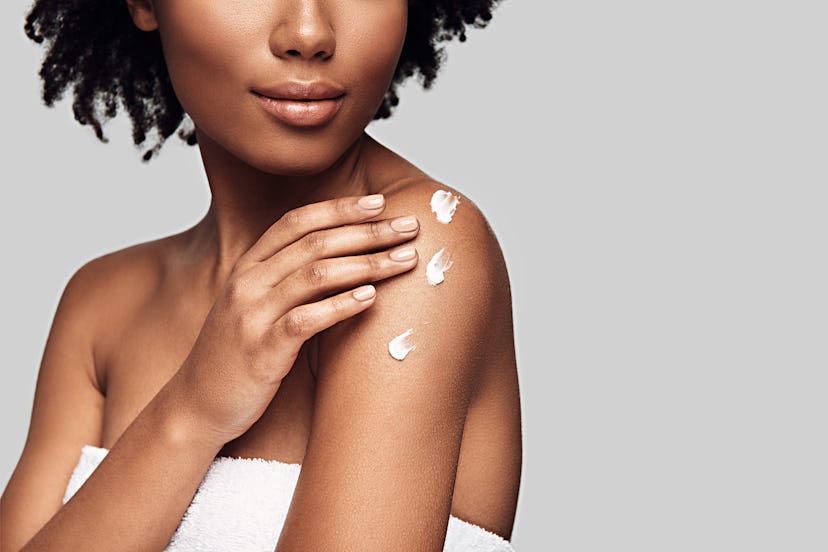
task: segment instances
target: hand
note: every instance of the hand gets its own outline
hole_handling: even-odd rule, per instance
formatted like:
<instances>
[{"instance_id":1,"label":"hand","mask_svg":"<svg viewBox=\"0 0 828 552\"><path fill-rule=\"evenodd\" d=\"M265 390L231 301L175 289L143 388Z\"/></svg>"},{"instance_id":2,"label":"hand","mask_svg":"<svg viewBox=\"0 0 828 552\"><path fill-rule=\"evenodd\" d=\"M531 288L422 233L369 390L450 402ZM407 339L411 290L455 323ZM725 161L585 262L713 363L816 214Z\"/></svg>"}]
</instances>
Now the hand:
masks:
<instances>
[{"instance_id":1,"label":"hand","mask_svg":"<svg viewBox=\"0 0 828 552\"><path fill-rule=\"evenodd\" d=\"M344 198L307 205L287 213L267 230L252 247L239 258L209 313L189 355L169 383L178 387L176 397L185 397L187 416L193 416L198 426L223 444L241 435L263 414L294 362L303 343L312 336L341 321L367 309L373 304L376 292L373 286L363 284L380 280L411 270L419 260L412 245L386 249L413 239L420 229L415 217L407 226L400 223L404 218L363 222L382 213L385 205L381 195L364 198ZM408 259L395 260L395 252L412 249Z\"/></svg>"}]
</instances>

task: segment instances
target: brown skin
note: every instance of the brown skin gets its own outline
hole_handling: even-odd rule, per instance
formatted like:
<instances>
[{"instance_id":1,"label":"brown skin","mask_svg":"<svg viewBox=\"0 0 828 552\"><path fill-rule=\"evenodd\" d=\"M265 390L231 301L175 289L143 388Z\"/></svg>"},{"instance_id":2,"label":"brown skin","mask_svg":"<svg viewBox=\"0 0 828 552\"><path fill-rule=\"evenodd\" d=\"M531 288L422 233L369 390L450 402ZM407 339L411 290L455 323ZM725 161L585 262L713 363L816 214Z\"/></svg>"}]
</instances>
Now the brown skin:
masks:
<instances>
[{"instance_id":1,"label":"brown skin","mask_svg":"<svg viewBox=\"0 0 828 552\"><path fill-rule=\"evenodd\" d=\"M520 412L508 276L497 241L479 210L464 196L451 225L438 223L428 207L432 192L446 189L363 133L391 78L405 33L405 1L364 2L355 0L201 2L197 0L127 0L137 26L147 31L159 27L175 90L195 124L213 198L205 218L186 232L119 251L88 262L70 279L59 305L41 364L29 435L21 459L2 497L1 549L11 550L94 549L161 550L169 541L211 461L218 455L263 458L304 464L277 550L441 550L450 513L510 539L522 466ZM344 105L333 121L321 128L296 129L276 121L254 102L249 88L289 80L331 79L347 89ZM63 509L60 500L84 443L109 448L108 456ZM442 246L451 251L455 262L442 285L431 288L424 278L425 263ZM388 356L387 341L411 326L418 346L402 363ZM355 196L384 193L386 207L373 213L357 210ZM418 217L419 231L396 233L387 220L406 214ZM408 262L391 262L387 252L414 244L420 257ZM349 290L375 281L376 297L363 303L352 298ZM331 211L328 200L354 196Z\"/></svg>"}]
</instances>

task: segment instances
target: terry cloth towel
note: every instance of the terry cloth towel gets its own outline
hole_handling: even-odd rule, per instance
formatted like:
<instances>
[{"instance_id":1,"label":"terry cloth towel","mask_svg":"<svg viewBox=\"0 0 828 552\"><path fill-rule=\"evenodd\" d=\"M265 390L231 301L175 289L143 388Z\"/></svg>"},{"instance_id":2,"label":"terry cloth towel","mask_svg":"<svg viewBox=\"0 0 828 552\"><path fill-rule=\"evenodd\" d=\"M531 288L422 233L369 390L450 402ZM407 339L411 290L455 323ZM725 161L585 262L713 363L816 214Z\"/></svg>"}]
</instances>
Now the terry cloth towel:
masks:
<instances>
[{"instance_id":1,"label":"terry cloth towel","mask_svg":"<svg viewBox=\"0 0 828 552\"><path fill-rule=\"evenodd\" d=\"M273 460L218 457L211 464L169 544L165 550L169 552L204 552L208 551L273 552L286 517L302 464L289 464ZM509 541L476 525L452 516L449 520L443 552L515 552ZM107 449L86 445L82 449L79 461L70 478L63 499L64 504L75 494L108 453Z\"/></svg>"}]
</instances>

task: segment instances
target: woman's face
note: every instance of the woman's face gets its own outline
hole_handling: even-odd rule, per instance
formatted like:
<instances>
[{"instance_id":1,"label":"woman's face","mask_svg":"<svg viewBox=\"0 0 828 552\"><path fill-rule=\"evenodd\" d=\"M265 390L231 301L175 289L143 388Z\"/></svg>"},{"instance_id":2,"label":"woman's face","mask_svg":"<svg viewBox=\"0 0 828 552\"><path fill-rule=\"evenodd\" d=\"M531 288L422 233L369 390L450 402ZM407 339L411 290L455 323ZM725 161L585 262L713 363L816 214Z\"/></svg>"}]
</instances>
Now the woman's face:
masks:
<instances>
[{"instance_id":1,"label":"woman's face","mask_svg":"<svg viewBox=\"0 0 828 552\"><path fill-rule=\"evenodd\" d=\"M195 124L200 138L206 137L249 165L273 174L298 175L315 174L333 165L357 139L372 119L389 86L404 42L407 19L407 0L157 0L145 3L144 19L136 18L136 2L130 1L134 20L141 28L158 25L168 70L178 99Z\"/></svg>"}]
</instances>

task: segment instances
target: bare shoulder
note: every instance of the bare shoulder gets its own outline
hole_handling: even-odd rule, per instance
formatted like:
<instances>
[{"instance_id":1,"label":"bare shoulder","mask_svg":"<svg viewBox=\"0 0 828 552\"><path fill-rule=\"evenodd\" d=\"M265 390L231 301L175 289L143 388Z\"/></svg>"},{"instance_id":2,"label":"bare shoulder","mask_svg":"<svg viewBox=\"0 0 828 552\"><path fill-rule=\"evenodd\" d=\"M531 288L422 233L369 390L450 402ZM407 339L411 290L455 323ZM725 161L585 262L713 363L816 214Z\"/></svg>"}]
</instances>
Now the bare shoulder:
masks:
<instances>
[{"instance_id":1,"label":"bare shoulder","mask_svg":"<svg viewBox=\"0 0 828 552\"><path fill-rule=\"evenodd\" d=\"M113 309L130 297L134 298L150 291L158 282L163 270L163 260L165 251L171 246L171 242L175 237L170 237L136 244L94 258L81 265L72 276L66 288L71 288L73 295L82 296L84 301L92 303L96 310L102 307Z\"/></svg>"},{"instance_id":2,"label":"bare shoulder","mask_svg":"<svg viewBox=\"0 0 828 552\"><path fill-rule=\"evenodd\" d=\"M81 278L88 279L113 279L113 283L118 283L126 280L134 284L145 280L148 275L157 272L164 254L170 249L179 238L179 234L128 246L118 250L103 254L84 263L77 271Z\"/></svg>"},{"instance_id":3,"label":"bare shoulder","mask_svg":"<svg viewBox=\"0 0 828 552\"><path fill-rule=\"evenodd\" d=\"M115 321L122 319L141 306L158 286L163 276L165 255L178 237L171 236L166 238L144 242L101 255L85 262L74 272L65 287L57 316L71 316L74 327L83 327L89 343L93 346L103 337Z\"/></svg>"},{"instance_id":4,"label":"bare shoulder","mask_svg":"<svg viewBox=\"0 0 828 552\"><path fill-rule=\"evenodd\" d=\"M466 390L465 399L474 399L487 374L514 371L514 353L511 292L507 269L499 243L482 211L469 197L452 187L428 178L417 178L384 190L387 206L380 218L415 215L420 223L420 232L412 242L420 259L414 270L377 283L377 301L369 311L326 332L321 341L320 360L325 361L347 357L353 350L364 354L370 340L371 356L379 367L391 361L390 352L384 345L409 330L413 333L410 340L417 348L410 357L441 359L444 366L450 356L458 359L452 365ZM447 356L444 352L450 349L454 352Z\"/></svg>"},{"instance_id":5,"label":"bare shoulder","mask_svg":"<svg viewBox=\"0 0 828 552\"><path fill-rule=\"evenodd\" d=\"M478 388L486 372L505 370L513 363L503 361L505 356L513 356L512 302L508 273L500 245L482 210L467 196L455 188L428 178L412 179L383 191L386 197L386 208L379 218L416 215L421 229L411 244L416 248L419 259L413 270L376 283L378 298L369 311L325 332L320 342L322 360L346 356L349 349L363 350L367 336L372 335L375 354L383 354L376 344L386 343L411 328L415 335L419 354L424 356L426 347L434 351L450 348L471 362L461 374L473 388Z\"/></svg>"},{"instance_id":6,"label":"bare shoulder","mask_svg":"<svg viewBox=\"0 0 828 552\"><path fill-rule=\"evenodd\" d=\"M457 274L465 275L463 285L466 292L477 290L509 295L509 281L504 257L496 236L481 208L470 198L454 187L428 178L408 181L386 192L387 204L383 217L391 217L412 214L417 216L421 228L418 236L413 242L420 256L420 263L415 271L421 273L427 269L427 263L433 259L434 255L443 250L443 256L450 257L452 268L444 274L446 280ZM398 278L407 278L404 274Z\"/></svg>"}]
</instances>

